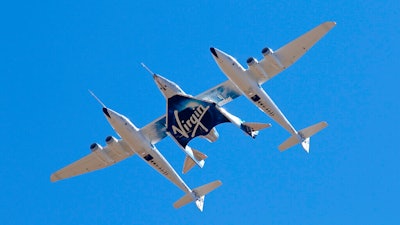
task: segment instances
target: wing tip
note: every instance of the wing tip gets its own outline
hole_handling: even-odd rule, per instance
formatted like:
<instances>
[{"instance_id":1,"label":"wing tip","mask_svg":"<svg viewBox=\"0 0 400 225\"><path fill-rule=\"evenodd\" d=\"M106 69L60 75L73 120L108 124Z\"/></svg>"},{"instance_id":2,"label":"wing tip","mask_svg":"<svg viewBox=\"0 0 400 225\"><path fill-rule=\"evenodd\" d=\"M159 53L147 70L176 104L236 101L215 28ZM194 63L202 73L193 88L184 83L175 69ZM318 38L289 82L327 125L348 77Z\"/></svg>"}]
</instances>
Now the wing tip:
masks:
<instances>
[{"instance_id":1,"label":"wing tip","mask_svg":"<svg viewBox=\"0 0 400 225\"><path fill-rule=\"evenodd\" d=\"M55 173L50 176L50 180L51 182L55 182L61 179L63 178L61 178Z\"/></svg>"},{"instance_id":2,"label":"wing tip","mask_svg":"<svg viewBox=\"0 0 400 225\"><path fill-rule=\"evenodd\" d=\"M336 22L334 21L328 21L324 23L323 24L327 26L328 26L329 29L334 28L332 27L336 26Z\"/></svg>"}]
</instances>

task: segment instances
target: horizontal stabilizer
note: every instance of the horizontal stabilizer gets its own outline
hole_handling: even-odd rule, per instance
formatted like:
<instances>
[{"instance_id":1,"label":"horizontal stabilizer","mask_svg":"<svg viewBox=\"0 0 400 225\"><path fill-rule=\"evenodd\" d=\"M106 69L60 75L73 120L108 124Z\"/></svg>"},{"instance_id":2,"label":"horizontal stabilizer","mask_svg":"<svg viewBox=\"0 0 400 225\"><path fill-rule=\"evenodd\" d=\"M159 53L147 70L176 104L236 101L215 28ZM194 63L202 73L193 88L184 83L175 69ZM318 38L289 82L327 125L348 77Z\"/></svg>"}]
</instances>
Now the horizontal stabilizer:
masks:
<instances>
[{"instance_id":1,"label":"horizontal stabilizer","mask_svg":"<svg viewBox=\"0 0 400 225\"><path fill-rule=\"evenodd\" d=\"M295 135L294 135L290 137L284 142L280 145L279 145L278 149L281 151L284 151L290 148L299 143L299 138Z\"/></svg>"},{"instance_id":2,"label":"horizontal stabilizer","mask_svg":"<svg viewBox=\"0 0 400 225\"><path fill-rule=\"evenodd\" d=\"M178 209L179 208L190 203L190 202L194 201L192 196L191 193L188 193L186 194L181 198L173 204L174 208Z\"/></svg>"},{"instance_id":3,"label":"horizontal stabilizer","mask_svg":"<svg viewBox=\"0 0 400 225\"><path fill-rule=\"evenodd\" d=\"M204 196L212 191L222 185L222 182L218 180L212 182L197 188L196 188L191 191L194 192L198 197Z\"/></svg>"},{"instance_id":4,"label":"horizontal stabilizer","mask_svg":"<svg viewBox=\"0 0 400 225\"><path fill-rule=\"evenodd\" d=\"M301 133L304 138L308 138L312 136L321 130L328 126L327 122L323 121L321 122L306 128L300 131L299 133Z\"/></svg>"},{"instance_id":5,"label":"horizontal stabilizer","mask_svg":"<svg viewBox=\"0 0 400 225\"><path fill-rule=\"evenodd\" d=\"M245 122L241 124L241 129L254 138L258 135L258 131L263 129L271 127L271 124L260 123L250 122Z\"/></svg>"},{"instance_id":6,"label":"horizontal stabilizer","mask_svg":"<svg viewBox=\"0 0 400 225\"><path fill-rule=\"evenodd\" d=\"M277 148L281 151L284 151L293 146L301 142L303 147L306 152L309 152L309 148L310 138L312 136L323 129L328 126L327 122L323 121L324 122L321 122L301 130L298 133L298 135L294 135L289 138Z\"/></svg>"},{"instance_id":7,"label":"horizontal stabilizer","mask_svg":"<svg viewBox=\"0 0 400 225\"><path fill-rule=\"evenodd\" d=\"M193 168L196 163L190 156L186 155L186 156L183 167L183 171L181 171L185 174L186 173ZM192 150L193 154L196 160L200 161L199 162L204 162L204 161L207 157L208 156L204 154L197 150L193 149ZM202 165L203 167L204 163Z\"/></svg>"},{"instance_id":8,"label":"horizontal stabilizer","mask_svg":"<svg viewBox=\"0 0 400 225\"><path fill-rule=\"evenodd\" d=\"M217 180L210 183L194 189L190 192L192 193L187 193L181 198L173 204L174 208L179 208L191 202L195 201L196 205L200 211L203 211L203 207L204 203L205 195L209 193L217 188L222 185L222 181Z\"/></svg>"}]
</instances>

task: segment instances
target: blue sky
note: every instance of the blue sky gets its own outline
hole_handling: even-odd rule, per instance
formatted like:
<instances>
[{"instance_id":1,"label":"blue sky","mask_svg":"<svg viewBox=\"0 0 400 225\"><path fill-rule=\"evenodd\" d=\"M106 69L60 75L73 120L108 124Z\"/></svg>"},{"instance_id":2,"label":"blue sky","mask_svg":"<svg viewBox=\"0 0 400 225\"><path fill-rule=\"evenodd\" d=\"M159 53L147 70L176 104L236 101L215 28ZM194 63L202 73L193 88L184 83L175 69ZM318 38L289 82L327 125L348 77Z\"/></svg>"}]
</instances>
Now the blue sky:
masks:
<instances>
[{"instance_id":1,"label":"blue sky","mask_svg":"<svg viewBox=\"0 0 400 225\"><path fill-rule=\"evenodd\" d=\"M0 162L0 219L3 224L399 224L398 208L400 183L398 162L400 158L398 145L399 85L398 67L400 6L397 1L271 1L121 1L117 3L102 1L15 1L2 4L0 16L1 25L0 38L0 96L1 104L0 117L2 144ZM176 211L171 204L184 194L137 157L130 158L110 168L52 184L49 178L51 173L89 153L89 145L95 141L103 145L106 135L116 135L105 119L98 104L86 90L91 89L111 108L127 116L140 128L165 112L165 102L149 75L139 64L143 61L154 71L178 83L187 93L197 94L227 79L210 56L209 47L214 46L234 56L243 64L250 55L261 60L261 49L266 46L276 49L324 21L337 21L337 26L293 66L263 86L296 128L300 129L325 119L330 126L312 139L310 154L306 154L299 145L281 154L276 148L290 135L243 97L225 106L229 111L247 121L271 122L273 127L262 132L254 141L231 124L218 125L220 139L212 144L200 139L193 140L191 146L209 155L204 169L196 168L181 177L193 188L217 179L223 182L222 186L207 196L203 214L192 204ZM156 145L177 171L181 171L184 155L169 137Z\"/></svg>"}]
</instances>

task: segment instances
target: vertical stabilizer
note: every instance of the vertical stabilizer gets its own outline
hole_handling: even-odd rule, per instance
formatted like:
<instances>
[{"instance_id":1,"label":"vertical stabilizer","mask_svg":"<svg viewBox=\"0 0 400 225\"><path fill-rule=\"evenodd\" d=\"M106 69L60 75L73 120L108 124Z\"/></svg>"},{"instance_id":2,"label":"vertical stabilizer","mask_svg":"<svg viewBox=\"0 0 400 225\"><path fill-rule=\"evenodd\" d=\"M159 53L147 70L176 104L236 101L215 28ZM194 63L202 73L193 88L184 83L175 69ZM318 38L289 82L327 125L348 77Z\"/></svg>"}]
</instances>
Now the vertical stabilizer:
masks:
<instances>
[{"instance_id":1,"label":"vertical stabilizer","mask_svg":"<svg viewBox=\"0 0 400 225\"><path fill-rule=\"evenodd\" d=\"M192 148L193 155L197 162L196 162L187 154L185 159L183 167L183 171L182 171L184 174L188 172L190 170L199 162L203 162L201 165L201 167L204 166L204 161L207 157L208 156L204 154L199 151Z\"/></svg>"}]
</instances>

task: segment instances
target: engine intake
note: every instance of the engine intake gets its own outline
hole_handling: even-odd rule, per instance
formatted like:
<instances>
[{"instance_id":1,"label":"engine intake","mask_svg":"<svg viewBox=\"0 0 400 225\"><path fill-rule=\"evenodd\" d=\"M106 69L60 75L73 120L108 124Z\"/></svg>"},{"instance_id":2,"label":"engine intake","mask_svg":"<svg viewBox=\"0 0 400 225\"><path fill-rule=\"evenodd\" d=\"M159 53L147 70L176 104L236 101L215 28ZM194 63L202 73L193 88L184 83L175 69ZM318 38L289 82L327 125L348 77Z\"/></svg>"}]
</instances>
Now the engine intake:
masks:
<instances>
[{"instance_id":1,"label":"engine intake","mask_svg":"<svg viewBox=\"0 0 400 225\"><path fill-rule=\"evenodd\" d=\"M273 53L273 50L270 48L268 47L264 47L266 48L263 48L261 52L264 56L269 55Z\"/></svg>"},{"instance_id":2,"label":"engine intake","mask_svg":"<svg viewBox=\"0 0 400 225\"><path fill-rule=\"evenodd\" d=\"M115 137L111 136L107 136L105 140L108 146L109 145L113 143L116 143L117 141L117 139Z\"/></svg>"},{"instance_id":3,"label":"engine intake","mask_svg":"<svg viewBox=\"0 0 400 225\"><path fill-rule=\"evenodd\" d=\"M98 143L94 143L90 145L90 149L93 153L94 152L98 150L101 150L102 148Z\"/></svg>"},{"instance_id":4,"label":"engine intake","mask_svg":"<svg viewBox=\"0 0 400 225\"><path fill-rule=\"evenodd\" d=\"M253 57L249 57L246 62L247 62L248 67L249 66L253 66L253 65L258 63L258 61Z\"/></svg>"}]
</instances>

